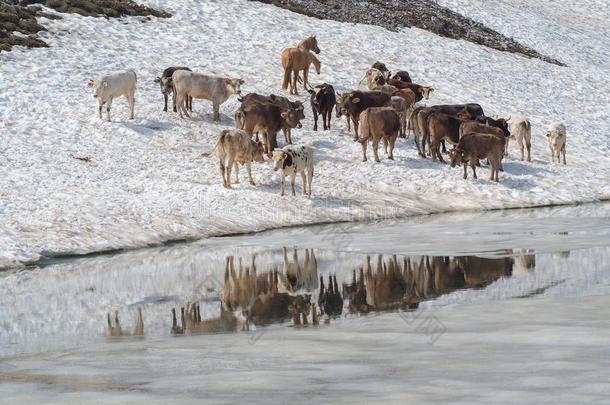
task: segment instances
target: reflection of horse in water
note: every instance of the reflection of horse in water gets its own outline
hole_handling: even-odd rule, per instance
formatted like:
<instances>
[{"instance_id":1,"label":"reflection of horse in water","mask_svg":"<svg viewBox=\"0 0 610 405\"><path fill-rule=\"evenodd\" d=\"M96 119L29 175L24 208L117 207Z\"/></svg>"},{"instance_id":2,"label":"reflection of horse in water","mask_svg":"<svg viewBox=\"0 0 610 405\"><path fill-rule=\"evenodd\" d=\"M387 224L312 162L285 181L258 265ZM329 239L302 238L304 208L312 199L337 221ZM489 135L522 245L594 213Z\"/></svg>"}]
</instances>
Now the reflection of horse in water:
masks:
<instances>
[{"instance_id":1,"label":"reflection of horse in water","mask_svg":"<svg viewBox=\"0 0 610 405\"><path fill-rule=\"evenodd\" d=\"M422 257L418 260L404 257L401 264L395 255L384 261L381 255L377 259L376 269L373 273L370 257L366 257L365 265L359 269L359 277L355 268L353 271L351 284L343 283L344 296L349 300L348 309L350 313L365 313L371 311L409 309L416 307L420 301L434 298L462 288L481 288L502 277L511 275L513 267L513 258L483 258L474 256L456 257L428 256Z\"/></svg>"}]
</instances>

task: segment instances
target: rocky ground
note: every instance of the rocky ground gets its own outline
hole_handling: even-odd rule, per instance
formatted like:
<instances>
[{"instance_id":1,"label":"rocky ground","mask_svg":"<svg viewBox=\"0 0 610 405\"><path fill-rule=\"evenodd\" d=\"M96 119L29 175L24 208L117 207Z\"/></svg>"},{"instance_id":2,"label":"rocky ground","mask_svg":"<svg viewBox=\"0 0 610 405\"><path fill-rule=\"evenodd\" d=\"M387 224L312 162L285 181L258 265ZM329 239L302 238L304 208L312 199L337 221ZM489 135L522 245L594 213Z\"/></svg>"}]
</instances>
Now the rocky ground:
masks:
<instances>
[{"instance_id":1,"label":"rocky ground","mask_svg":"<svg viewBox=\"0 0 610 405\"><path fill-rule=\"evenodd\" d=\"M322 19L330 19L338 21L376 25L395 31L405 27L415 27L426 30L445 37L465 40L502 51L521 54L529 57L536 58L558 65L565 66L562 62L542 54L473 20L459 14L430 0L369 0L365 1L355 0L251 0L275 5L305 15Z\"/></svg>"},{"instance_id":2,"label":"rocky ground","mask_svg":"<svg viewBox=\"0 0 610 405\"><path fill-rule=\"evenodd\" d=\"M29 47L46 47L47 43L35 37L37 33L46 29L37 22L37 17L44 17L52 19L60 19L59 15L46 12L39 5L43 5L63 13L75 13L87 16L121 17L126 15L139 16L171 17L169 13L140 5L130 0L1 0L0 5L0 51L10 51L12 46L17 45Z\"/></svg>"}]
</instances>

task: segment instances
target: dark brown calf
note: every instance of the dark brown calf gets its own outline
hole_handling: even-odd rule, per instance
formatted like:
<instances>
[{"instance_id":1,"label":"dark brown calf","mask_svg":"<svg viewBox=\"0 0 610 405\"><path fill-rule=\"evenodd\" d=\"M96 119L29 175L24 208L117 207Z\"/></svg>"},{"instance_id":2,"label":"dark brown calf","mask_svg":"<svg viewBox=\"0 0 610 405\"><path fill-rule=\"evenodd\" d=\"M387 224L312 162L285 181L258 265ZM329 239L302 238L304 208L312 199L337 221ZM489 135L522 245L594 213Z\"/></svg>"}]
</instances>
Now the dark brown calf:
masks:
<instances>
[{"instance_id":1,"label":"dark brown calf","mask_svg":"<svg viewBox=\"0 0 610 405\"><path fill-rule=\"evenodd\" d=\"M451 162L451 166L454 167L458 164L463 164L464 170L464 179L467 179L467 165L470 164L475 179L477 178L476 171L476 166L479 159L488 159L491 166L491 175L490 180L499 182L498 174L500 169L504 151L504 140L499 138L495 135L487 134L474 133L466 135L460 139L456 148L450 152Z\"/></svg>"},{"instance_id":2,"label":"dark brown calf","mask_svg":"<svg viewBox=\"0 0 610 405\"><path fill-rule=\"evenodd\" d=\"M258 104L270 104L278 107L285 111L291 110L295 111L299 120L305 119L303 103L299 101L292 101L285 97L272 94L268 96L255 93L250 93L239 99L242 108L249 105ZM236 127L241 129L243 125L242 121L243 119L243 109L241 108L236 111L235 115ZM292 144L291 133L291 126L285 125L282 129L287 144Z\"/></svg>"},{"instance_id":3,"label":"dark brown calf","mask_svg":"<svg viewBox=\"0 0 610 405\"><path fill-rule=\"evenodd\" d=\"M368 108L373 107L389 107L391 103L391 96L378 91L353 91L348 93L338 94L339 98L336 105L336 114L338 118L345 115L352 120L354 127L354 140L358 141L358 129L360 114Z\"/></svg>"},{"instance_id":4,"label":"dark brown calf","mask_svg":"<svg viewBox=\"0 0 610 405\"><path fill-rule=\"evenodd\" d=\"M292 109L284 110L277 106L270 104L258 104L254 103L240 108L241 113L243 117L243 124L242 128L251 136L255 133L262 133L268 156L271 156L272 152L277 146L277 132L284 127L295 128L301 128L302 126L300 122L299 113Z\"/></svg>"},{"instance_id":5,"label":"dark brown calf","mask_svg":"<svg viewBox=\"0 0 610 405\"><path fill-rule=\"evenodd\" d=\"M428 132L430 140L430 150L434 161L437 158L444 163L439 147L441 140L446 140L455 145L458 144L460 137L460 127L465 121L452 115L442 113L434 112L428 116Z\"/></svg>"}]
</instances>

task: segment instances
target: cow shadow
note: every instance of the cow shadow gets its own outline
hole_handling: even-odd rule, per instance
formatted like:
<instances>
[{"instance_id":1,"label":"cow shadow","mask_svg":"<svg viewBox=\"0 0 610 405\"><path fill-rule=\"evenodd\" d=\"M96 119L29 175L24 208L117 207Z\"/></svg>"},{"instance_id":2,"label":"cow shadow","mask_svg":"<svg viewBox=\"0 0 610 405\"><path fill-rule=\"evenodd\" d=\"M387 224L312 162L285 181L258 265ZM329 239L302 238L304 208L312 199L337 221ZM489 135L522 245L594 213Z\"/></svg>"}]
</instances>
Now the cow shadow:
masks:
<instances>
[{"instance_id":1,"label":"cow shadow","mask_svg":"<svg viewBox=\"0 0 610 405\"><path fill-rule=\"evenodd\" d=\"M139 134L147 136L154 136L159 135L159 131L166 131L171 129L177 126L179 124L168 121L162 121L146 119L139 122L125 122L124 126L133 131Z\"/></svg>"}]
</instances>

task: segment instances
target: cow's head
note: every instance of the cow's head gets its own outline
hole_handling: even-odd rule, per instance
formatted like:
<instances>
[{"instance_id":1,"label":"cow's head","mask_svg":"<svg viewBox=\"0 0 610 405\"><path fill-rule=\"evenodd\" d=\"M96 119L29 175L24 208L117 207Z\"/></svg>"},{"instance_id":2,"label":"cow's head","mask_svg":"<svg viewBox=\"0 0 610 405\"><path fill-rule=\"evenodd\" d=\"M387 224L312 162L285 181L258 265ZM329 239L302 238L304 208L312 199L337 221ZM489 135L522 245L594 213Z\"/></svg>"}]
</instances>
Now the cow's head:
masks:
<instances>
[{"instance_id":1,"label":"cow's head","mask_svg":"<svg viewBox=\"0 0 610 405\"><path fill-rule=\"evenodd\" d=\"M454 149L449 150L449 155L451 163L451 167L455 167L456 165L464 163L464 154L462 150L458 148L454 148Z\"/></svg>"},{"instance_id":2,"label":"cow's head","mask_svg":"<svg viewBox=\"0 0 610 405\"><path fill-rule=\"evenodd\" d=\"M428 87L424 86L420 88L420 92L423 98L427 100L429 99L430 93L431 93L435 90L431 87Z\"/></svg>"},{"instance_id":3,"label":"cow's head","mask_svg":"<svg viewBox=\"0 0 610 405\"><path fill-rule=\"evenodd\" d=\"M99 98L103 100L104 96L105 90L108 86L108 85L107 81L91 80L87 83L87 87L93 88L94 92L93 97L95 98Z\"/></svg>"},{"instance_id":4,"label":"cow's head","mask_svg":"<svg viewBox=\"0 0 610 405\"><path fill-rule=\"evenodd\" d=\"M282 150L274 150L272 154L272 159L274 162L274 171L279 171L277 170L284 169L293 164L292 157L290 154Z\"/></svg>"},{"instance_id":5,"label":"cow's head","mask_svg":"<svg viewBox=\"0 0 610 405\"><path fill-rule=\"evenodd\" d=\"M336 117L339 118L343 115L347 115L347 113L346 104L351 93L344 93L342 94L337 92L336 109Z\"/></svg>"},{"instance_id":6,"label":"cow's head","mask_svg":"<svg viewBox=\"0 0 610 405\"><path fill-rule=\"evenodd\" d=\"M160 88L162 94L167 94L171 93L173 86L173 82L171 77L158 77L155 79L155 83L159 84Z\"/></svg>"},{"instance_id":7,"label":"cow's head","mask_svg":"<svg viewBox=\"0 0 610 405\"><path fill-rule=\"evenodd\" d=\"M300 101L290 101L289 103L292 109L296 112L297 112L298 119L300 120L305 118L304 109L305 109L303 103Z\"/></svg>"},{"instance_id":8,"label":"cow's head","mask_svg":"<svg viewBox=\"0 0 610 405\"><path fill-rule=\"evenodd\" d=\"M497 127L501 129L505 136L506 137L510 137L509 125L508 121L510 120L510 117L507 119L500 118L496 120L497 126Z\"/></svg>"},{"instance_id":9,"label":"cow's head","mask_svg":"<svg viewBox=\"0 0 610 405\"><path fill-rule=\"evenodd\" d=\"M254 161L260 163L264 162L264 157L265 149L263 143L259 141L250 140L252 149L252 161Z\"/></svg>"},{"instance_id":10,"label":"cow's head","mask_svg":"<svg viewBox=\"0 0 610 405\"><path fill-rule=\"evenodd\" d=\"M227 89L232 93L230 94L235 94L240 95L241 91L240 87L245 83L244 80L240 79L225 79L225 85Z\"/></svg>"},{"instance_id":11,"label":"cow's head","mask_svg":"<svg viewBox=\"0 0 610 405\"><path fill-rule=\"evenodd\" d=\"M469 112L467 110L463 110L461 111L460 111L455 114L457 118L464 120L470 120L471 116Z\"/></svg>"},{"instance_id":12,"label":"cow's head","mask_svg":"<svg viewBox=\"0 0 610 405\"><path fill-rule=\"evenodd\" d=\"M300 122L300 117L304 112L292 109L286 109L281 112L281 116L285 124L292 128L302 128L302 124Z\"/></svg>"}]
</instances>

